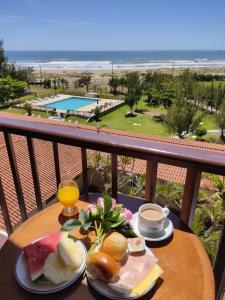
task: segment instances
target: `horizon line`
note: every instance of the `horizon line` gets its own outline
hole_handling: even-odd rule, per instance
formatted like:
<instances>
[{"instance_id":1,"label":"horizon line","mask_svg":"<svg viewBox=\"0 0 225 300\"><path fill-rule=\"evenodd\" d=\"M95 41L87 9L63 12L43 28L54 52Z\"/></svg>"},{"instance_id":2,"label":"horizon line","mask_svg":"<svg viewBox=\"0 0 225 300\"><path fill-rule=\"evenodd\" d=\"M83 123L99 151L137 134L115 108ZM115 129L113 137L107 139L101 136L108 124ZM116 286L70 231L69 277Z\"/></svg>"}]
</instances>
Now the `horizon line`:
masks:
<instances>
[{"instance_id":1,"label":"horizon line","mask_svg":"<svg viewBox=\"0 0 225 300\"><path fill-rule=\"evenodd\" d=\"M225 51L225 49L140 49L134 50L126 49L120 50L116 49L100 50L74 50L50 49L13 49L5 49L5 51L30 51L28 52L37 51L41 51L45 52L49 51L60 51L69 52L73 51L80 52L114 52L112 51L119 52L132 52L141 51L145 52L150 51L216 51L221 52Z\"/></svg>"}]
</instances>

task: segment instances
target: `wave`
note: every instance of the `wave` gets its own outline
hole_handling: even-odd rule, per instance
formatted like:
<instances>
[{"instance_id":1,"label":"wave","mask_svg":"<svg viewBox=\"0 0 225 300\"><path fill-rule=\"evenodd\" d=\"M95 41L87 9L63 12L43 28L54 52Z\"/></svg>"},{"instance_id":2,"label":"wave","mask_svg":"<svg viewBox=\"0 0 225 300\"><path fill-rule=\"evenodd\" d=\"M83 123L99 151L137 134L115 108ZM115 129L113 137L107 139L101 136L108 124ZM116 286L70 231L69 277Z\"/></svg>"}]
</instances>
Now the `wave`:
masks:
<instances>
[{"instance_id":1,"label":"wave","mask_svg":"<svg viewBox=\"0 0 225 300\"><path fill-rule=\"evenodd\" d=\"M220 67L225 67L225 60L219 60L197 59L192 60L152 60L139 62L135 61L123 62L112 63L112 61L99 61L95 60L95 61L88 60L84 61L66 60L60 60L38 61L17 61L15 65L22 67L32 67L36 70L40 69L45 70L80 70L84 71L105 70L117 69L119 70L138 69L145 69L152 68L150 69L165 68L199 68L203 67L207 68Z\"/></svg>"}]
</instances>

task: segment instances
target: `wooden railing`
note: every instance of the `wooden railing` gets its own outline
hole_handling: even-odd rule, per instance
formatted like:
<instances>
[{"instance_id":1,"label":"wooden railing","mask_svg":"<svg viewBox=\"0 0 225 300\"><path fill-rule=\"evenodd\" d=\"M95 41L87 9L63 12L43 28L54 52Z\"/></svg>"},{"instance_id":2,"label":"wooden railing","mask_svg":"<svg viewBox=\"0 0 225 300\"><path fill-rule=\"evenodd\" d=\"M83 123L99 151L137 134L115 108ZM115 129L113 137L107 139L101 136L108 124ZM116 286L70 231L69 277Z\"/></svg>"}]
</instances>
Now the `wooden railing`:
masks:
<instances>
[{"instance_id":1,"label":"wooden railing","mask_svg":"<svg viewBox=\"0 0 225 300\"><path fill-rule=\"evenodd\" d=\"M37 209L42 210L42 200L35 151L33 143L33 138L39 139L52 142L56 181L58 185L60 181L60 169L58 149L58 143L73 146L80 147L81 151L84 194L88 196L87 150L88 149L97 150L103 152L111 153L112 175L112 195L116 198L118 193L117 182L117 155L122 155L141 159L147 161L146 168L146 182L145 199L148 201L154 201L157 176L157 169L159 163L182 167L187 169L182 206L180 217L185 223L191 226L198 197L198 193L200 185L201 173L206 172L225 176L225 157L222 153L190 148L157 142L130 138L120 137L99 132L94 132L71 128L63 126L42 124L35 122L25 122L13 119L5 118L0 118L0 131L4 133L5 142L18 200L21 216L23 221L27 219L27 213L14 149L11 134L21 135L26 137L36 199ZM217 290L221 290L221 283L224 279L223 273L225 266L225 231L223 230L214 267L216 284ZM3 191L4 189L0 179L0 204L8 233L12 232L12 226L10 222L9 215Z\"/></svg>"}]
</instances>

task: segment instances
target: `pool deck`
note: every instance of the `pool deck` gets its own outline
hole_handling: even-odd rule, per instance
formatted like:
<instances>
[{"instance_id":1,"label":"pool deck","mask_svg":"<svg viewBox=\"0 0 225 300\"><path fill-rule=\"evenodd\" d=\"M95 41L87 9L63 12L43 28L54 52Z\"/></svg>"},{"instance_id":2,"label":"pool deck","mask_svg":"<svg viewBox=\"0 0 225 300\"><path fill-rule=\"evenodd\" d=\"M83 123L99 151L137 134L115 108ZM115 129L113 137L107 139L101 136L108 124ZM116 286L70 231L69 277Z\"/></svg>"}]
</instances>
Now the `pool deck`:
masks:
<instances>
[{"instance_id":1,"label":"pool deck","mask_svg":"<svg viewBox=\"0 0 225 300\"><path fill-rule=\"evenodd\" d=\"M75 111L80 112L84 112L89 113L95 109L96 107L97 106L102 107L104 111L105 110L109 107L116 106L124 102L123 100L107 99L97 98L93 98L93 100L96 100L96 103L94 103L87 105L75 110ZM42 107L43 109L43 105L50 104L54 102L60 101L69 98L73 97L77 98L76 97L87 99L91 99L87 97L86 97L71 95L61 94L57 94L59 95L44 98L40 100L30 101L31 105L37 107ZM65 113L68 111L66 110L61 110L57 109L57 112L60 113Z\"/></svg>"}]
</instances>

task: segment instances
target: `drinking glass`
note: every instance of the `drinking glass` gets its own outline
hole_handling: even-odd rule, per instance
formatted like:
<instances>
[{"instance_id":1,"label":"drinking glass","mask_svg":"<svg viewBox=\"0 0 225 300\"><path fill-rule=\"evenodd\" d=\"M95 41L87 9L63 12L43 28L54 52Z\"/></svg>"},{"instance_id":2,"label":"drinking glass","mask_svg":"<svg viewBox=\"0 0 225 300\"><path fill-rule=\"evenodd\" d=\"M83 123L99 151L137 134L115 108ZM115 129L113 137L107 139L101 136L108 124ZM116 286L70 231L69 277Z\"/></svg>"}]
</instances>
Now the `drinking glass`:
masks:
<instances>
[{"instance_id":1,"label":"drinking glass","mask_svg":"<svg viewBox=\"0 0 225 300\"><path fill-rule=\"evenodd\" d=\"M79 190L77 185L75 181L71 180L64 180L59 184L58 193L58 197L59 201L64 207L62 214L65 216L72 216L77 212L77 208L75 205L77 202L79 198Z\"/></svg>"}]
</instances>

